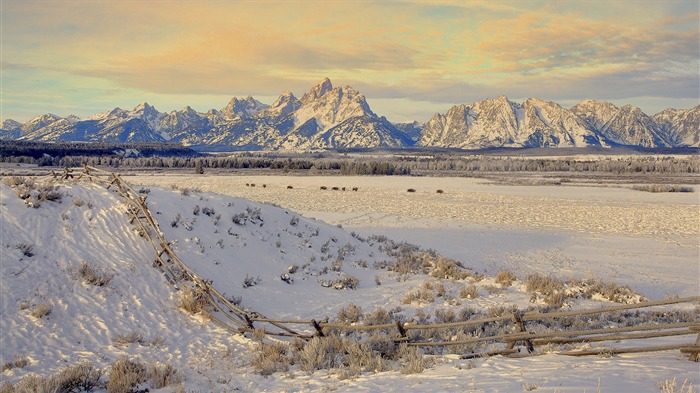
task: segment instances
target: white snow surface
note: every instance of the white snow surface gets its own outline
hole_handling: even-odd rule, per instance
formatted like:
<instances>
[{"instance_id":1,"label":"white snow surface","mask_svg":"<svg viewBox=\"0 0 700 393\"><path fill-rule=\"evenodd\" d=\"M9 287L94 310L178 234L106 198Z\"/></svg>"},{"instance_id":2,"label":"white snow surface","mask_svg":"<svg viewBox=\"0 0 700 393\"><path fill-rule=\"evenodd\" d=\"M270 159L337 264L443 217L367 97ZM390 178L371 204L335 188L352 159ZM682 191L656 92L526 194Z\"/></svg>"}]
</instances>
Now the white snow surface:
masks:
<instances>
[{"instance_id":1,"label":"white snow surface","mask_svg":"<svg viewBox=\"0 0 700 393\"><path fill-rule=\"evenodd\" d=\"M415 276L406 281L395 280L387 271L371 269L373 261L388 259L373 242L357 239L379 232L397 240L406 240L463 262L465 266L492 274L504 267L523 277L535 271L562 277L598 277L630 285L652 300L669 295L698 295L700 248L698 242L698 194L651 194L613 188L499 186L472 179L369 177L167 176L125 177L128 181L148 187L147 202L176 253L221 292L243 298L243 305L275 318L332 318L340 307L352 301L367 313L376 307L402 306L407 316L420 307L428 312L447 303L401 305L401 296L433 277ZM700 368L674 352L579 358L550 355L519 359L499 357L464 361L453 355L436 357L436 365L420 374L405 375L395 371L364 374L355 379L340 380L334 372L318 371L310 375L295 369L265 378L254 373L250 362L253 340L229 333L177 308L178 294L152 264L155 250L128 224L121 198L100 186L73 182L60 185L63 199L30 209L7 185L0 183L0 290L0 351L3 363L20 354L30 359L28 367L3 371L0 380L14 383L32 373L46 375L85 359L104 369L123 354L147 362L170 363L184 375L184 391L358 392L453 391L512 392L535 386L541 391L577 392L590 391L654 392L659 381L671 379L700 386ZM479 298L462 303L480 308L509 304L527 307L530 299L520 284L490 295L483 289ZM317 281L341 276L340 272L321 273L343 249L347 251L341 270L361 280L357 290L323 289ZM98 288L83 281L77 271L83 261L115 277L106 285ZM140 333L143 342L120 346L114 344L115 334ZM29 314L36 305L47 302L54 306L49 316L37 319ZM292 285L279 280L292 264L300 266ZM320 185L358 187L359 191L319 191ZM245 289L241 285L246 275L261 278L258 285ZM657 345L693 340L687 338L657 339ZM17 245L33 245L32 256L24 255ZM573 307L591 307L601 303L586 301ZM236 224L231 218L238 214L249 218ZM419 191L409 195L404 190L410 186ZM494 284L489 277L479 285ZM158 391L176 391L172 385ZM312 217L345 227L331 226ZM435 195L437 186L446 193ZM183 192L186 187L203 190ZM375 275L383 282L376 286Z\"/></svg>"}]
</instances>

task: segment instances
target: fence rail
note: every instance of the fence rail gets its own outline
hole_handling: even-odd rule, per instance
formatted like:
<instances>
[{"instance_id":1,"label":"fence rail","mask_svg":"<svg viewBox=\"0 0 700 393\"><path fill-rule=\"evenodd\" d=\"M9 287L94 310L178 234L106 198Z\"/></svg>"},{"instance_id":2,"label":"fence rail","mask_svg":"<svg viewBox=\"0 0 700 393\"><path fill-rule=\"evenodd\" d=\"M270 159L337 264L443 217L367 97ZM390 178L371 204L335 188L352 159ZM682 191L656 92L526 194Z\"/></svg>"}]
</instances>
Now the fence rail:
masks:
<instances>
[{"instance_id":1,"label":"fence rail","mask_svg":"<svg viewBox=\"0 0 700 393\"><path fill-rule=\"evenodd\" d=\"M213 322L232 333L243 333L264 330L265 335L306 339L316 336L324 336L332 330L350 332L355 331L396 330L394 342L418 347L466 345L485 342L504 345L502 349L464 355L463 358L502 355L521 357L536 354L533 347L554 343L621 341L675 336L698 335L694 343L628 348L607 348L595 350L558 352L563 355L574 356L600 355L602 350L609 354L673 350L689 354L690 361L697 361L700 356L700 321L668 324L655 324L605 329L590 329L536 333L527 331L526 322L543 321L571 317L577 317L602 313L688 303L700 303L700 296L689 297L588 309L548 313L528 312L457 322L428 324L402 323L398 322L373 325L359 325L327 322L327 317L324 321L269 318L257 312L240 308L211 286L212 282L200 276L181 260L171 248L158 223L147 207L146 198L116 174L87 166L83 168L67 169L61 174L52 173L54 178L73 179L75 170L80 171L76 181L85 180L113 189L125 200L129 222L137 227L139 234L148 240L155 250L154 266L159 268L174 287L179 290L190 288L196 292L202 302L208 303L215 312L211 313ZM425 331L482 326L493 322L513 323L514 333L480 337L451 341L412 341L408 334L412 331ZM522 353L514 346L523 341L528 353ZM306 330L292 329L287 325L309 326Z\"/></svg>"}]
</instances>

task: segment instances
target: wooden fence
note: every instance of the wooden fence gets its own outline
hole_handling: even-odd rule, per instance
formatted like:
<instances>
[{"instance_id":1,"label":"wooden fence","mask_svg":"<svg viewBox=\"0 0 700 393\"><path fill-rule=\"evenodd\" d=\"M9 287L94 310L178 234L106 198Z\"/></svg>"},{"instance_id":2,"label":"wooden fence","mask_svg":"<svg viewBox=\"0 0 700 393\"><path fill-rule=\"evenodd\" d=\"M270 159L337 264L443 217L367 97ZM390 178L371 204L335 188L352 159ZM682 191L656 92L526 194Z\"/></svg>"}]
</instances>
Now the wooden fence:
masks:
<instances>
[{"instance_id":1,"label":"wooden fence","mask_svg":"<svg viewBox=\"0 0 700 393\"><path fill-rule=\"evenodd\" d=\"M651 324L617 328L592 329L536 333L527 331L527 322L536 322L604 313L664 306L686 303L699 304L700 296L681 298L580 310L548 313L532 312L517 312L507 315L458 322L425 324L395 322L386 324L366 325L335 323L328 322L328 318L320 320L271 319L257 312L240 308L211 286L212 282L200 276L190 268L171 249L156 220L147 207L145 198L117 174L86 166L75 180L85 180L100 184L115 191L124 198L130 223L136 226L140 234L150 242L155 251L154 265L164 273L168 281L178 289L191 288L201 301L209 305L215 312L211 313L212 321L233 333L243 333L263 330L266 335L307 339L317 336L322 337L333 331L345 332L378 330L386 334L392 334L394 342L419 347L439 347L485 343L498 348L488 351L462 355L466 358L497 355L514 356L529 356L538 354L535 347L551 344L582 343L646 339L675 336L698 336L692 343L657 346L643 346L627 348L602 348L583 351L569 351L557 352L562 355L577 356L675 350L689 354L690 361L698 361L700 350L700 321L679 323ZM472 326L482 326L496 322L504 324L512 323L512 333L470 338L464 340L442 341L411 339L411 331L425 332L446 329L460 329ZM54 177L73 178L73 170L68 169L62 174L53 173ZM522 344L523 351L515 347L518 343Z\"/></svg>"}]
</instances>

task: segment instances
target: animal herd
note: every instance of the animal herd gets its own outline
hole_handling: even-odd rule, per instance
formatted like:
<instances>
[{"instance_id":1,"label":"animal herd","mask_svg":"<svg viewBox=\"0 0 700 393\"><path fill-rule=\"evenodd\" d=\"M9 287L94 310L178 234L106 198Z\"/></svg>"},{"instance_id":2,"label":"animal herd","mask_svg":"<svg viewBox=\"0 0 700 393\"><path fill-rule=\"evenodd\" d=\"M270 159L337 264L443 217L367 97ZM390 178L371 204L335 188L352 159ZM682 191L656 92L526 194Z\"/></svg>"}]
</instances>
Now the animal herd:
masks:
<instances>
[{"instance_id":1,"label":"animal herd","mask_svg":"<svg viewBox=\"0 0 700 393\"><path fill-rule=\"evenodd\" d=\"M332 186L330 190L337 191L346 191L349 189L356 192L359 190L359 187L354 187L350 188L344 187L340 187ZM415 193L417 189L411 188L407 189L407 193ZM248 187L256 187L256 183L246 183L245 185ZM442 195L445 190L439 189L435 192ZM320 186L320 190L329 190L327 186ZM294 188L291 184L285 187L290 190ZM267 187L266 184L262 184L263 189Z\"/></svg>"}]
</instances>

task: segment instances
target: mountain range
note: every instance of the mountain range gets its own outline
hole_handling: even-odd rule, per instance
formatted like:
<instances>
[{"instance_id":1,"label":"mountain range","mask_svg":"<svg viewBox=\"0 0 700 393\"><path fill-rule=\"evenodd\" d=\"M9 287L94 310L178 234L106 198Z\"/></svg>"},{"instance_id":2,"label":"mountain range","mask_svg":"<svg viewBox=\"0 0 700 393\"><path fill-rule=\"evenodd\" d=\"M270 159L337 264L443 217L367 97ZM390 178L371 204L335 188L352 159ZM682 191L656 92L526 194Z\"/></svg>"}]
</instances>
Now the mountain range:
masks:
<instances>
[{"instance_id":1,"label":"mountain range","mask_svg":"<svg viewBox=\"0 0 700 393\"><path fill-rule=\"evenodd\" d=\"M198 112L188 106L181 110L163 114L145 102L131 110L115 109L83 118L72 115L64 118L48 113L23 123L9 119L3 122L0 131L0 139L45 142L68 141L97 142L176 142L200 151L333 149L342 148L406 147L412 146L475 149L502 147L612 147L622 146L652 148L700 147L700 105L688 110L667 109L650 117L631 104L619 107L604 101L585 100L568 109L554 102L531 98L521 104L510 101L505 96L454 106L444 114L437 113L425 124L414 122L394 124L373 112L362 94L349 86L335 87L327 77L299 99L287 90L270 106L251 97L233 98L223 109Z\"/></svg>"}]
</instances>

